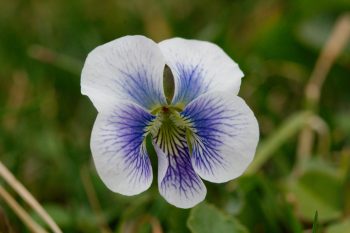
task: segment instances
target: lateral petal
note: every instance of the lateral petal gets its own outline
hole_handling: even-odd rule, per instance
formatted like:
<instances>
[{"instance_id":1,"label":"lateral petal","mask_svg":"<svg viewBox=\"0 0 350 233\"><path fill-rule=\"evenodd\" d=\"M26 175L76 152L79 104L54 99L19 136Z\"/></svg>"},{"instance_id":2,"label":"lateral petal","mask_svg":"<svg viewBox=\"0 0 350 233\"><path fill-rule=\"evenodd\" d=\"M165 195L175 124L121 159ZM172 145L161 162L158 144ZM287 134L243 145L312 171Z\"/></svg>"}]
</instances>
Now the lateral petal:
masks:
<instances>
[{"instance_id":1,"label":"lateral petal","mask_svg":"<svg viewBox=\"0 0 350 233\"><path fill-rule=\"evenodd\" d=\"M212 92L199 97L189 104L186 107L182 113L183 117L191 122L193 134L191 143L192 145L192 164L195 170L203 179L217 183L225 182L240 176L245 170L252 160L254 156L259 137L259 129L257 121L253 113L242 98L233 95L227 92L226 93Z\"/></svg>"},{"instance_id":2,"label":"lateral petal","mask_svg":"<svg viewBox=\"0 0 350 233\"><path fill-rule=\"evenodd\" d=\"M148 156L144 141L145 129L150 123L155 118L141 107L132 103L125 102L116 104L108 111L98 113L92 132L91 139L91 149L95 165L98 173L102 180L108 188L115 192L125 195L134 195L142 192L149 188L152 182L153 175L150 160Z\"/></svg>"}]
</instances>

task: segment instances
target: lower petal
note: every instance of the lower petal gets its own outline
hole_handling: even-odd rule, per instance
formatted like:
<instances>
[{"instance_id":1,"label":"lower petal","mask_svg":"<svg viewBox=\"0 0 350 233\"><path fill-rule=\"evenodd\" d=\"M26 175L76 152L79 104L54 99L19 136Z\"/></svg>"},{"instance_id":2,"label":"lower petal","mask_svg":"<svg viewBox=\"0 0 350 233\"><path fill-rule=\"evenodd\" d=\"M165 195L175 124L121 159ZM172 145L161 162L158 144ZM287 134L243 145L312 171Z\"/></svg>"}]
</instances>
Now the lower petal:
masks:
<instances>
[{"instance_id":1,"label":"lower petal","mask_svg":"<svg viewBox=\"0 0 350 233\"><path fill-rule=\"evenodd\" d=\"M172 149L168 150L160 147L161 143L157 142L157 139L153 144L158 156L158 183L160 194L171 204L180 208L191 208L203 200L204 200L206 193L206 188L203 182L193 169L186 141L183 136L180 139L172 144Z\"/></svg>"},{"instance_id":2,"label":"lower petal","mask_svg":"<svg viewBox=\"0 0 350 233\"><path fill-rule=\"evenodd\" d=\"M243 99L230 93L225 93L213 92L200 96L189 104L182 113L183 117L191 122L193 134L191 143L192 145L192 163L195 170L203 179L213 182L219 183L228 181L237 177L243 173L252 160L254 156L259 137L259 130L257 121L253 113Z\"/></svg>"},{"instance_id":3,"label":"lower petal","mask_svg":"<svg viewBox=\"0 0 350 233\"><path fill-rule=\"evenodd\" d=\"M130 103L120 103L111 110L107 112L99 113L94 125L91 138L91 148L94 161L97 171L99 175L108 188L115 192L125 195L134 195L140 193L149 188L153 179L151 165L144 142L145 127L155 118L145 110L137 105Z\"/></svg>"}]
</instances>

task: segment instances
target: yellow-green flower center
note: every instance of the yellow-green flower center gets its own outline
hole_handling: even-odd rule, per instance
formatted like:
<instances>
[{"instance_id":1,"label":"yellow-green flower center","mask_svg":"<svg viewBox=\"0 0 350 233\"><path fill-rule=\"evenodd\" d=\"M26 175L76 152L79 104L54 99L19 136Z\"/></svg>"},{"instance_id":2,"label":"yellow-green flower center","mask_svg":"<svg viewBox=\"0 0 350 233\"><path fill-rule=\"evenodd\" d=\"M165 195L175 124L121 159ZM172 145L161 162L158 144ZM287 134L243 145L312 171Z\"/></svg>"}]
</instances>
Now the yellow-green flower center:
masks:
<instances>
[{"instance_id":1,"label":"yellow-green flower center","mask_svg":"<svg viewBox=\"0 0 350 233\"><path fill-rule=\"evenodd\" d=\"M192 124L190 120L183 117L180 113L182 110L181 106L164 105L153 110L152 112L156 117L148 127L147 126L146 132L151 134L153 138L157 144L166 154L171 155L176 155L176 151L174 151L174 148L181 144L180 141L187 141L187 144L191 151L191 139L193 136L192 128L193 130Z\"/></svg>"}]
</instances>

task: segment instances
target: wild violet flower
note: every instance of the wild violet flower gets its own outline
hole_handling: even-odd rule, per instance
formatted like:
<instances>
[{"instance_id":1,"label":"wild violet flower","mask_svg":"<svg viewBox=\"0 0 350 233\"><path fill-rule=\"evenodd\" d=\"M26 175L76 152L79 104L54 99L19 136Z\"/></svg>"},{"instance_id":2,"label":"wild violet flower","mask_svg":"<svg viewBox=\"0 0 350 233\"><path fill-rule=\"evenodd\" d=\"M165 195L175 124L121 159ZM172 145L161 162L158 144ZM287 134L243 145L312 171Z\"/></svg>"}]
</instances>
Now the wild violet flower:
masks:
<instances>
[{"instance_id":1,"label":"wild violet flower","mask_svg":"<svg viewBox=\"0 0 350 233\"><path fill-rule=\"evenodd\" d=\"M206 188L201 178L211 182L220 183L228 181L241 175L253 159L259 136L258 124L253 113L243 100L237 96L243 74L236 63L229 58L218 46L208 42L175 38L163 41L158 44L143 36L125 36L96 48L88 55L82 72L81 83L81 92L88 96L98 111L91 138L91 149L97 172L107 187L113 191L125 195L137 195L150 187L153 177L150 160L146 147L146 137L150 136L158 158L158 184L160 194L170 203L181 208L189 208L204 200L206 193ZM173 98L167 102L163 89L163 75L165 67L169 67L173 75L174 89Z\"/></svg>"}]
</instances>

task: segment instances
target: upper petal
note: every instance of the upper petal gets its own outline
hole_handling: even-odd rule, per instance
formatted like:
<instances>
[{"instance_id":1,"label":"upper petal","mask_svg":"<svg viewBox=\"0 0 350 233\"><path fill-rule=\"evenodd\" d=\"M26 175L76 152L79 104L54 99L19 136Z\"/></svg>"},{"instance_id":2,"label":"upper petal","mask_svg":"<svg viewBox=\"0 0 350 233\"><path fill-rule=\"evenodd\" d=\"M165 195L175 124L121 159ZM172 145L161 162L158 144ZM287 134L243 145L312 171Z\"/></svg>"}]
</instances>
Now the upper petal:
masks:
<instances>
[{"instance_id":1,"label":"upper petal","mask_svg":"<svg viewBox=\"0 0 350 233\"><path fill-rule=\"evenodd\" d=\"M150 109L159 104L166 103L163 91L163 72L165 64L164 58L157 44L148 38L141 36L125 36L100 46L99 46L89 53L84 65L81 78L81 92L89 97L99 112L100 110L114 104L112 103L124 99L132 101L148 109Z\"/></svg>"},{"instance_id":2,"label":"upper petal","mask_svg":"<svg viewBox=\"0 0 350 233\"><path fill-rule=\"evenodd\" d=\"M150 160L147 153L144 141L145 127L155 118L144 109L132 103L118 103L108 111L99 112L93 128L91 139L91 150L96 168L99 175L108 188L115 192L127 195L135 195L149 188L153 178Z\"/></svg>"},{"instance_id":3,"label":"upper petal","mask_svg":"<svg viewBox=\"0 0 350 233\"><path fill-rule=\"evenodd\" d=\"M219 183L228 181L242 174L252 160L254 156L259 137L259 130L257 121L253 113L243 99L230 93L224 93L214 92L200 96L192 102L188 104L182 113L183 117L191 122L193 126L192 147L192 163L195 170L203 179L213 182Z\"/></svg>"},{"instance_id":4,"label":"upper petal","mask_svg":"<svg viewBox=\"0 0 350 233\"><path fill-rule=\"evenodd\" d=\"M170 203L180 208L190 208L204 200L206 193L206 188L203 182L192 167L191 160L184 133L179 129L167 129L163 132L160 131L153 143L158 156L158 183L160 194Z\"/></svg>"},{"instance_id":5,"label":"upper petal","mask_svg":"<svg viewBox=\"0 0 350 233\"><path fill-rule=\"evenodd\" d=\"M235 94L237 94L239 90L241 81L243 74L236 63L218 46L209 42L194 40L188 40L180 38L174 38L163 41L159 43L160 48L166 60L167 65L171 68L174 76L175 86L175 91L172 103L176 104L180 102L186 104L188 103L200 95L210 91L230 91Z\"/></svg>"}]
</instances>

